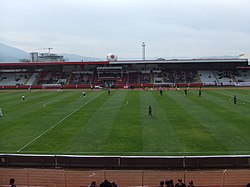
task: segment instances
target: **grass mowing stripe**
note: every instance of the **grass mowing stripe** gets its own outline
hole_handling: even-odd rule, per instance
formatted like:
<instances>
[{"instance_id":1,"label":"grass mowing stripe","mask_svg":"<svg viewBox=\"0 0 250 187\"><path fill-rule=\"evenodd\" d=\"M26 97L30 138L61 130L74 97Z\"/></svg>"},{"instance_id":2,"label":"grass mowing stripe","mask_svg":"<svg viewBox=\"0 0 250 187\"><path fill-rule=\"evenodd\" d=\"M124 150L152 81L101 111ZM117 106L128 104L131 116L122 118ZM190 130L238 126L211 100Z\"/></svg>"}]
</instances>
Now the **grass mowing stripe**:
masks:
<instances>
[{"instance_id":1,"label":"grass mowing stripe","mask_svg":"<svg viewBox=\"0 0 250 187\"><path fill-rule=\"evenodd\" d=\"M114 120L111 127L109 134L102 151L105 152L109 151L112 154L120 154L123 152L122 156L123 155L127 155L127 152L141 152L142 150L142 133L140 119L140 112L138 96L138 92L136 91L131 90L127 90L120 96L119 97L124 100L128 100L128 105L127 105L123 107L119 108L119 110L115 111L113 116Z\"/></svg>"},{"instance_id":2,"label":"grass mowing stripe","mask_svg":"<svg viewBox=\"0 0 250 187\"><path fill-rule=\"evenodd\" d=\"M192 109L188 110L188 112L198 120L200 121L203 126L207 127L217 140L226 147L225 152L230 151L241 151L238 146L242 146L243 150L245 150L246 146L246 141L245 143L246 138L242 137L242 133L238 131L237 127L229 120L234 118L228 114L231 111L226 110L226 108L221 107L220 104L220 100L224 103L225 99L216 99L214 96L210 98L210 102L191 102L190 99L195 96L189 95L186 97L182 97L187 99L183 99L182 100L180 95L180 98L183 104L192 106ZM205 97L208 98L210 97L209 93L213 93L208 91ZM195 97L198 99L197 95Z\"/></svg>"},{"instance_id":3,"label":"grass mowing stripe","mask_svg":"<svg viewBox=\"0 0 250 187\"><path fill-rule=\"evenodd\" d=\"M122 155L190 155L249 154L250 137L249 136L250 128L249 124L250 118L249 114L250 110L249 103L245 100L249 100L249 90L236 90L232 89L220 90L202 90L202 96L198 98L198 91L191 90L186 97L183 91L174 91L164 92L164 96L160 97L159 92L149 90L145 92L146 96L142 97L144 92L135 90L111 90L111 96L103 95L92 101L87 106L83 107L46 133L21 151L21 153L75 154ZM81 97L81 91L76 90L74 91L52 92L29 92L26 96L27 100L24 103L20 97L27 92L9 92L9 94L0 94L0 103L5 116L0 118L0 152L5 153L15 153L18 149L38 136L74 110L98 94L96 91L86 91L86 98ZM230 100L236 92L239 100L247 103L243 105L239 104L235 105ZM153 118L148 117L148 104L152 104L153 110ZM43 103L48 103L44 108Z\"/></svg>"},{"instance_id":4,"label":"grass mowing stripe","mask_svg":"<svg viewBox=\"0 0 250 187\"><path fill-rule=\"evenodd\" d=\"M225 120L227 120L231 123L239 124L238 123L239 119L240 119L242 123L238 125L249 123L248 122L250 119L249 117L250 107L246 105L236 104L232 103L234 102L229 99L232 97L230 97L226 94L216 91L209 91L207 97L202 97L205 99L203 100L208 100L216 105L220 106L215 108L214 107L214 112L218 114L219 112L222 118L224 116Z\"/></svg>"},{"instance_id":5,"label":"grass mowing stripe","mask_svg":"<svg viewBox=\"0 0 250 187\"><path fill-rule=\"evenodd\" d=\"M42 122L47 121L46 126L50 127L51 125L57 123L59 119L62 119L62 116L65 116L65 113L69 113L64 111L63 112L59 109L62 108L67 107L69 103L75 102L79 104L74 108L77 108L83 103L78 101L81 100L83 100L79 97L79 93L77 92L69 92L65 93L66 95L62 97L62 95L63 93L58 92L58 96L54 97L57 101L59 100L58 106L55 107L58 107L54 109L48 108L43 108L44 111L51 111L50 114L47 114L47 120L41 120L44 121ZM52 141L53 143L54 141L54 137L51 137L51 138L50 145ZM33 147L33 145L37 143L37 140L36 143L31 144L28 149L31 147ZM88 98L84 99L85 102L89 100L86 99ZM72 111L75 109L70 109L72 110L68 110L68 111ZM45 130L41 130L38 132L42 132ZM59 140L62 142L59 138L58 140ZM50 139L46 140L49 141ZM45 125L40 125L43 126ZM61 123L63 123L62 121Z\"/></svg>"},{"instance_id":6,"label":"grass mowing stripe","mask_svg":"<svg viewBox=\"0 0 250 187\"><path fill-rule=\"evenodd\" d=\"M47 127L48 122L44 124L44 121L47 121L49 115L52 111L45 112L42 107L42 106L32 102L33 103L24 101L26 102L21 101L26 104L24 104L22 110L15 111L15 106L10 107L6 106L10 112L5 113L3 118L1 118L0 135L0 147L2 151L3 149L7 147L13 151L17 149L26 142L40 131ZM15 136L12 135L14 134Z\"/></svg>"},{"instance_id":7,"label":"grass mowing stripe","mask_svg":"<svg viewBox=\"0 0 250 187\"><path fill-rule=\"evenodd\" d=\"M178 137L175 137L175 141L171 141L169 138L173 138L175 135L174 131L167 117L162 104L164 103L164 98L154 91L149 91L145 92L141 92L140 96L141 110L143 111L141 115L142 117L143 130L144 154L149 154L152 152L159 152L160 155L161 153L162 152L167 153L171 151L176 151L176 152L180 150L180 143ZM152 107L152 117L148 115L148 108L150 104ZM168 138L164 138L168 136L169 135L167 134L171 134Z\"/></svg>"},{"instance_id":8,"label":"grass mowing stripe","mask_svg":"<svg viewBox=\"0 0 250 187\"><path fill-rule=\"evenodd\" d=\"M225 121L225 128L229 128L230 134L231 132L233 136L234 135L231 139L233 139L240 136L240 140L237 141L244 143L243 144L247 143L245 142L250 142L250 135L249 137L250 128L249 124L250 118L249 114L250 110L250 108L245 106L246 105L240 105L236 104L236 105L231 102L227 101L228 96L219 92L215 91L210 91L208 96L203 99L208 100L216 107L213 111L215 113L213 114L218 116Z\"/></svg>"},{"instance_id":9,"label":"grass mowing stripe","mask_svg":"<svg viewBox=\"0 0 250 187\"><path fill-rule=\"evenodd\" d=\"M9 126L14 127L12 126L17 126L21 127L21 123L23 128L24 127L31 124L35 124L41 120L39 116L40 115L42 119L43 117L42 113L43 114L45 114L44 109L42 106L42 102L47 102L43 99L55 99L55 97L60 98L62 97L62 95L58 95L58 93L50 93L40 92L39 94L35 93L36 96L32 97L34 99L27 99L26 101L18 100L18 104L19 102L20 104L14 106L10 105L6 106L4 111L5 115L5 117L3 123ZM50 120L51 122L51 117L57 116L56 115L57 111L52 109L45 109L51 112L50 115L46 114ZM65 94L64 99L65 101L65 96L70 98L70 95L66 95ZM38 121L36 121L36 118L38 118Z\"/></svg>"},{"instance_id":10,"label":"grass mowing stripe","mask_svg":"<svg viewBox=\"0 0 250 187\"><path fill-rule=\"evenodd\" d=\"M84 107L85 108L95 108L95 110L83 110L83 108L80 109L62 122L38 140L25 149L31 153L38 150L46 152L50 152L54 154L60 154L64 151L68 152L73 150L73 152L78 150L78 151L82 149L82 147L86 142L81 140L86 136L85 126L87 122L92 116L99 108L105 100L104 94L94 100ZM78 107L82 102L86 102L97 94L97 92L91 92L85 97L74 97L75 101L79 101ZM56 110L60 113L64 114L68 110ZM67 101L66 103L65 100L60 101L66 105L67 105Z\"/></svg>"},{"instance_id":11,"label":"grass mowing stripe","mask_svg":"<svg viewBox=\"0 0 250 187\"><path fill-rule=\"evenodd\" d=\"M24 101L20 98L19 97L14 99L6 98L6 100L9 100L8 104L4 105L4 107L3 109L6 115L6 117L11 117L11 121L13 121L13 119L17 118L26 113L28 113L34 109L30 109L28 108L33 108L41 107L41 105L38 106L37 100L38 101L43 101L43 99L49 96L54 96L50 93L40 93L33 96L31 96Z\"/></svg>"},{"instance_id":12,"label":"grass mowing stripe","mask_svg":"<svg viewBox=\"0 0 250 187\"><path fill-rule=\"evenodd\" d=\"M62 119L48 129L32 140L26 144L21 148L16 152L19 152L21 151L35 141L42 136L55 127L66 119L70 116L76 112L84 106L88 104L90 102L98 97L104 93L105 92L101 92L101 93L90 100L79 107L77 108Z\"/></svg>"},{"instance_id":13,"label":"grass mowing stripe","mask_svg":"<svg viewBox=\"0 0 250 187\"><path fill-rule=\"evenodd\" d=\"M202 150L204 147L204 142L208 140L210 137L209 138L209 133L207 133L205 129L201 128L201 127L198 121L192 116L186 112L186 107L182 107L176 100L172 99L171 95L175 97L177 93L170 91L172 92L166 92L166 96L161 97L160 100L161 100L160 104L164 110L165 115L169 122L170 129L169 132L165 133L168 141L167 141L171 146L171 148L175 147L176 153L191 152L196 152ZM178 144L175 144L177 140Z\"/></svg>"},{"instance_id":14,"label":"grass mowing stripe","mask_svg":"<svg viewBox=\"0 0 250 187\"><path fill-rule=\"evenodd\" d=\"M81 150L87 152L99 151L101 155L104 150L107 143L106 143L108 138L117 113L119 109L117 108L111 108L120 105L123 100L124 95L125 97L125 92L116 91L112 91L111 96L105 95L102 96L101 100L96 103L91 103L94 105L88 107L88 109L83 111L90 114L86 119L84 116L84 121L82 126L76 134L71 140L68 145L61 151L70 150L73 152Z\"/></svg>"},{"instance_id":15,"label":"grass mowing stripe","mask_svg":"<svg viewBox=\"0 0 250 187\"><path fill-rule=\"evenodd\" d=\"M169 101L170 106L166 112L173 124L174 130L175 128L176 138L180 138L181 142L180 148L182 152L202 152L202 150L218 151L227 149L218 139L217 141L216 137L204 125L209 122L206 120L201 120L200 108L194 107L195 103L189 101L187 96L179 92L172 91L167 94L168 98L165 99Z\"/></svg>"},{"instance_id":16,"label":"grass mowing stripe","mask_svg":"<svg viewBox=\"0 0 250 187\"><path fill-rule=\"evenodd\" d=\"M179 100L181 100L181 102L179 102L183 107L187 109L186 112L195 117L198 122L203 126L207 128L208 132L210 132L209 134L213 135L213 139L207 141L210 143L215 139L216 144L213 143L211 146L214 149L224 150L226 153L228 149L228 145L224 142L225 139L221 135L225 133L226 129L221 127L226 126L226 122L219 117L221 116L213 112L213 110L218 110L217 103L213 103L207 102L203 103L203 101L198 104L195 100L191 100L191 97L195 97L198 101L202 97L193 96L195 95L188 94L188 96L179 96ZM205 96L208 97L208 95Z\"/></svg>"},{"instance_id":17,"label":"grass mowing stripe","mask_svg":"<svg viewBox=\"0 0 250 187\"><path fill-rule=\"evenodd\" d=\"M221 94L228 97L230 102L233 103L233 98L235 94L237 97L237 102L238 100L237 104L250 104L250 100L249 95L243 93L243 90L228 90L221 92L215 90L213 91L219 94Z\"/></svg>"},{"instance_id":18,"label":"grass mowing stripe","mask_svg":"<svg viewBox=\"0 0 250 187\"><path fill-rule=\"evenodd\" d=\"M107 107L115 102L114 100L106 102L110 97L104 94L96 99L83 108L82 108L65 120L58 126L56 127L26 149L32 152L37 150L50 151L54 153L60 154L65 151L67 152L71 151L73 155L75 151L84 151L90 149L91 151L96 150L96 148L103 144L100 137L102 137L102 126L100 122L100 115L108 112ZM86 98L82 97L81 96L80 101L84 101L89 98L93 97L97 92L91 92L86 94ZM63 110L57 110L63 113L66 111ZM79 97L75 97L76 101L77 101ZM100 140L99 145L96 141ZM108 122L106 119L102 122ZM64 105L68 105L65 102ZM97 133L100 132L100 135Z\"/></svg>"}]
</instances>

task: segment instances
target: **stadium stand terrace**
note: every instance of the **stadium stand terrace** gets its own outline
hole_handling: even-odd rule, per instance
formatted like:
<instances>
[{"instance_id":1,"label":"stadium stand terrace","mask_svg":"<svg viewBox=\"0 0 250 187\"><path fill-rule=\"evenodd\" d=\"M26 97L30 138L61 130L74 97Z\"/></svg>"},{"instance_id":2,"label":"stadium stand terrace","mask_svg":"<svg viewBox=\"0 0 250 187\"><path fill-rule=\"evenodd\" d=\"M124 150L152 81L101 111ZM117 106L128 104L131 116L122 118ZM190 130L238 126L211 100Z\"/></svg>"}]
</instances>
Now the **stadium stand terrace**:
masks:
<instances>
[{"instance_id":1,"label":"stadium stand terrace","mask_svg":"<svg viewBox=\"0 0 250 187\"><path fill-rule=\"evenodd\" d=\"M26 88L30 87L39 88L46 86L53 88L54 84L56 89L60 83L63 88L82 88L80 87L90 88L90 85L95 86L103 86L123 87L126 85L133 85L133 87L139 87L168 86L224 86L232 85L233 86L250 85L250 68L248 59L236 58L231 59L181 59L167 60L123 61L110 61L82 62L32 62L0 63L0 84L1 88Z\"/></svg>"}]
</instances>

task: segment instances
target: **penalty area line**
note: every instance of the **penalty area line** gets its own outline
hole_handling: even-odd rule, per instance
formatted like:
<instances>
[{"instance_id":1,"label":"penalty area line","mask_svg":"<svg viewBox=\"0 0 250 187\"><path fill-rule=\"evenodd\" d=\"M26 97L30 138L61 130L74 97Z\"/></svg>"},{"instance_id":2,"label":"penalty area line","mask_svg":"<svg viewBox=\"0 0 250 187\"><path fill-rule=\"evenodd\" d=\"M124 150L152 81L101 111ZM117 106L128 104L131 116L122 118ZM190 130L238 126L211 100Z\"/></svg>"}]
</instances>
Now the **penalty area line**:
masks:
<instances>
[{"instance_id":1,"label":"penalty area line","mask_svg":"<svg viewBox=\"0 0 250 187\"><path fill-rule=\"evenodd\" d=\"M21 151L35 141L48 132L62 122L70 116L76 112L89 103L104 93L103 91L102 93L101 93L90 100L79 107L66 116L62 119L49 128L45 131L32 140L26 144L21 148L16 152L19 152Z\"/></svg>"}]
</instances>

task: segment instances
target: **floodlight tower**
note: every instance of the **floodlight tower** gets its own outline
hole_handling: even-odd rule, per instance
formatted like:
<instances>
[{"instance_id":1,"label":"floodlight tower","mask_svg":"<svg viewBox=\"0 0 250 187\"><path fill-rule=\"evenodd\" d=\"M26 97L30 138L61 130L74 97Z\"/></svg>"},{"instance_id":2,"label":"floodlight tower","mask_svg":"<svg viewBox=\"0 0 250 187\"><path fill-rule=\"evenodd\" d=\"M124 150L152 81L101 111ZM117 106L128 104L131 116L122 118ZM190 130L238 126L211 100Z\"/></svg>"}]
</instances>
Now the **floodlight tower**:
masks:
<instances>
[{"instance_id":1,"label":"floodlight tower","mask_svg":"<svg viewBox=\"0 0 250 187\"><path fill-rule=\"evenodd\" d=\"M145 42L143 42L142 45L142 60L145 60Z\"/></svg>"}]
</instances>

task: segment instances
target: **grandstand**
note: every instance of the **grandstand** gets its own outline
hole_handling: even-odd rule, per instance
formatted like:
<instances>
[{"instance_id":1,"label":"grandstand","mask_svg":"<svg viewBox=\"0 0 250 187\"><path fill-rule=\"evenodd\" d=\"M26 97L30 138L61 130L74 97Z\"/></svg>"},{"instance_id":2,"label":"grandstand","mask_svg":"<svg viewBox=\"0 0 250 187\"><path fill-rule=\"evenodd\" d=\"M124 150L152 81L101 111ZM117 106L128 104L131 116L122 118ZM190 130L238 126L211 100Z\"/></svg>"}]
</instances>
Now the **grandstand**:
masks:
<instances>
[{"instance_id":1,"label":"grandstand","mask_svg":"<svg viewBox=\"0 0 250 187\"><path fill-rule=\"evenodd\" d=\"M124 61L113 61L81 62L29 62L7 63L0 63L0 86L3 88L26 88L30 86L36 88L40 88L48 85L52 87L59 84L64 88L89 88L90 86L115 87L123 87L126 85L130 85L134 87L138 87L169 86L226 86L230 85L233 86L250 85L250 68L248 59L236 58L232 59L183 59L166 60Z\"/></svg>"}]
</instances>

